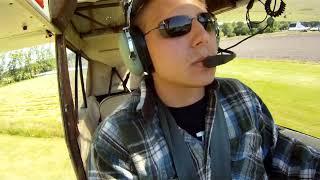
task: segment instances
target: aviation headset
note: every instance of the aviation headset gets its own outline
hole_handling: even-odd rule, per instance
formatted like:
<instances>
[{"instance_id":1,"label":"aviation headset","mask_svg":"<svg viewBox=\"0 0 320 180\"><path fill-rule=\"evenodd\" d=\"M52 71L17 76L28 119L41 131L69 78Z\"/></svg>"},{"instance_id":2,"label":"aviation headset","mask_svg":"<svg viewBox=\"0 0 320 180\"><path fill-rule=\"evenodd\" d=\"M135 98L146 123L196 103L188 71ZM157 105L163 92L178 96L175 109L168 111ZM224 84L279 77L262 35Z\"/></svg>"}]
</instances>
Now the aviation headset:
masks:
<instances>
[{"instance_id":1,"label":"aviation headset","mask_svg":"<svg viewBox=\"0 0 320 180\"><path fill-rule=\"evenodd\" d=\"M120 33L119 41L118 43L121 56L125 64L131 73L138 75L144 74L150 76L154 69L147 45L144 37L144 33L136 26L130 24L130 22L133 18L143 6L143 0L130 0L126 2L125 1L123 6L125 14L127 27L123 28L122 33ZM220 39L218 25L215 25L216 29L216 35L217 45L219 45L219 41Z\"/></svg>"}]
</instances>

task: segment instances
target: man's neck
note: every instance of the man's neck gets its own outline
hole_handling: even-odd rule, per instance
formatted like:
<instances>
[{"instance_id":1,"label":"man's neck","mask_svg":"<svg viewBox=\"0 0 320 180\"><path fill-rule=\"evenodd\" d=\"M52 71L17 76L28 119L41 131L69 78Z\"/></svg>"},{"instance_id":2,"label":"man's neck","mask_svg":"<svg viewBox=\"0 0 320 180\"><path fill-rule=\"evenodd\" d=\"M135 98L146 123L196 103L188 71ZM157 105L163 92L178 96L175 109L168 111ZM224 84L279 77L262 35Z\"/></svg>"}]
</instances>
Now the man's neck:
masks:
<instances>
[{"instance_id":1,"label":"man's neck","mask_svg":"<svg viewBox=\"0 0 320 180\"><path fill-rule=\"evenodd\" d=\"M160 99L162 100L164 104L170 107L182 107L190 105L200 100L205 94L205 87L189 87L162 81L161 82L157 81L154 81L154 84L155 90Z\"/></svg>"}]
</instances>

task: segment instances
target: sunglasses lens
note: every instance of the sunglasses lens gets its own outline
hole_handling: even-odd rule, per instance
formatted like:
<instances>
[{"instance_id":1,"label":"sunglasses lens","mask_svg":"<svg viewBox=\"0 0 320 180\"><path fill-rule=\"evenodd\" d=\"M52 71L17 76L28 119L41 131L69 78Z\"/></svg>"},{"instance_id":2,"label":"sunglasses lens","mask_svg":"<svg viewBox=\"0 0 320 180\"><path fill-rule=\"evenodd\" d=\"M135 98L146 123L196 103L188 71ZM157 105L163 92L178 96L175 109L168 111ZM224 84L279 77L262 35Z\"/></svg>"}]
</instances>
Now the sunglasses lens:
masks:
<instances>
[{"instance_id":1,"label":"sunglasses lens","mask_svg":"<svg viewBox=\"0 0 320 180\"><path fill-rule=\"evenodd\" d=\"M162 27L159 29L161 34L168 37L176 37L184 35L191 31L191 23L192 19L190 17L186 16L176 16L165 20L164 21Z\"/></svg>"},{"instance_id":2,"label":"sunglasses lens","mask_svg":"<svg viewBox=\"0 0 320 180\"><path fill-rule=\"evenodd\" d=\"M211 14L207 13L202 13L198 15L198 20L208 32L212 32L215 31L215 25L214 20Z\"/></svg>"},{"instance_id":3,"label":"sunglasses lens","mask_svg":"<svg viewBox=\"0 0 320 180\"><path fill-rule=\"evenodd\" d=\"M187 16L174 16L163 21L159 28L159 30L162 36L167 37L176 37L184 35L190 32L191 30L192 22L192 18L191 18ZM216 30L215 20L214 20L213 16L209 13L200 13L197 17L197 19L208 32L212 32Z\"/></svg>"}]
</instances>

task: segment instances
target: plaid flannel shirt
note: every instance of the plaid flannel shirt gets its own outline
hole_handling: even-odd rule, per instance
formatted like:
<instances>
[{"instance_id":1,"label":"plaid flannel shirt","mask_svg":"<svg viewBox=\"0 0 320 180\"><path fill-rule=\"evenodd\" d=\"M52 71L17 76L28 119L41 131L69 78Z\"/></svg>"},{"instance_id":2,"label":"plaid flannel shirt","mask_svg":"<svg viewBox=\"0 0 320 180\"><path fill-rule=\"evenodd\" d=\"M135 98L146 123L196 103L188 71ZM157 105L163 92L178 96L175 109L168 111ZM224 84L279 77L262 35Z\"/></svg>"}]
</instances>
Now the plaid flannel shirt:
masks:
<instances>
[{"instance_id":1,"label":"plaid flannel shirt","mask_svg":"<svg viewBox=\"0 0 320 180\"><path fill-rule=\"evenodd\" d=\"M211 179L210 160L204 162L205 156L210 159L209 154L206 150L209 146L208 138L212 127L215 108L215 96L217 96L222 106L227 123L230 142L231 162L231 179L281 179L285 178L302 179L320 179L320 153L295 140L287 137L279 133L270 113L259 97L249 88L237 80L231 79L217 79L209 87L209 99L204 141L200 141L180 128L190 152L200 180ZM176 179L176 174L172 158L168 149L160 124L156 106L143 80L139 91L135 91L127 102L118 107L112 115L108 117L100 124L95 133L91 148L91 152L89 156L87 173L89 179Z\"/></svg>"}]
</instances>

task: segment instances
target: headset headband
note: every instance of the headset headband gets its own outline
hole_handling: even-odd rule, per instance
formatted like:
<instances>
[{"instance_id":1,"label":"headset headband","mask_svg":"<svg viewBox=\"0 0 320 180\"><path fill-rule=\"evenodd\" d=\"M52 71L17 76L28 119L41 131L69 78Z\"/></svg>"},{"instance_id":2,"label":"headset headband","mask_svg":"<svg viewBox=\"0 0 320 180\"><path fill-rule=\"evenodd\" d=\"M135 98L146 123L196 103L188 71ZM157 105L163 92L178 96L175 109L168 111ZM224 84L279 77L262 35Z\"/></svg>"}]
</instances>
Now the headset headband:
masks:
<instances>
[{"instance_id":1,"label":"headset headband","mask_svg":"<svg viewBox=\"0 0 320 180\"><path fill-rule=\"evenodd\" d=\"M128 25L128 28L131 24L131 22L135 17L143 6L145 2L144 1L146 0L124 0L123 3L123 8L127 27Z\"/></svg>"}]
</instances>

